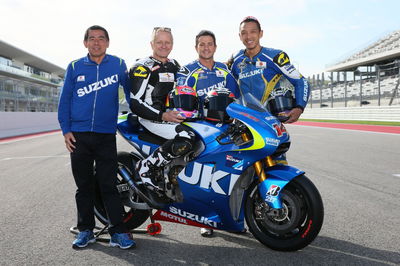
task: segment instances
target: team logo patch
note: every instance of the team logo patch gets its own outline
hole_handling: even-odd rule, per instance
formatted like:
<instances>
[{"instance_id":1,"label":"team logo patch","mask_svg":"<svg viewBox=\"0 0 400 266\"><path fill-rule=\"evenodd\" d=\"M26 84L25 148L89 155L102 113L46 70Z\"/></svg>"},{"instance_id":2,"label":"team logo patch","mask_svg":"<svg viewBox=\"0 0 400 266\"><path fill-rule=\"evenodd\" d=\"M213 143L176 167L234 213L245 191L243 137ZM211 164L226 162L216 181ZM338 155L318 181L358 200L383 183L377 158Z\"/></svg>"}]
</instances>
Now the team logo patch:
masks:
<instances>
[{"instance_id":1,"label":"team logo patch","mask_svg":"<svg viewBox=\"0 0 400 266\"><path fill-rule=\"evenodd\" d=\"M224 72L219 70L216 71L216 76L219 77L224 77Z\"/></svg>"},{"instance_id":2,"label":"team logo patch","mask_svg":"<svg viewBox=\"0 0 400 266\"><path fill-rule=\"evenodd\" d=\"M226 155L226 165L227 167L231 167L237 170L243 170L243 159L235 157L231 155Z\"/></svg>"},{"instance_id":3,"label":"team logo patch","mask_svg":"<svg viewBox=\"0 0 400 266\"><path fill-rule=\"evenodd\" d=\"M271 185L268 190L267 195L273 196L277 196L281 188L279 186L275 185Z\"/></svg>"},{"instance_id":4,"label":"team logo patch","mask_svg":"<svg viewBox=\"0 0 400 266\"><path fill-rule=\"evenodd\" d=\"M165 72L167 73L159 73L159 82L174 82L175 78L174 79L174 74L172 73Z\"/></svg>"},{"instance_id":5,"label":"team logo patch","mask_svg":"<svg viewBox=\"0 0 400 266\"><path fill-rule=\"evenodd\" d=\"M266 68L267 67L267 63L264 61L257 61L256 63L256 67L259 68Z\"/></svg>"},{"instance_id":6,"label":"team logo patch","mask_svg":"<svg viewBox=\"0 0 400 266\"><path fill-rule=\"evenodd\" d=\"M148 69L142 66L138 66L134 71L133 75L134 77L138 77L147 78L149 74L149 73Z\"/></svg>"},{"instance_id":7,"label":"team logo patch","mask_svg":"<svg viewBox=\"0 0 400 266\"><path fill-rule=\"evenodd\" d=\"M279 54L275 56L273 60L277 65L281 67L289 63L290 63L290 61L288 55L284 52L280 52Z\"/></svg>"},{"instance_id":8,"label":"team logo patch","mask_svg":"<svg viewBox=\"0 0 400 266\"><path fill-rule=\"evenodd\" d=\"M238 64L238 68L242 71L245 69L246 65L246 63L245 62L241 62Z\"/></svg>"},{"instance_id":9,"label":"team logo patch","mask_svg":"<svg viewBox=\"0 0 400 266\"><path fill-rule=\"evenodd\" d=\"M84 82L85 80L85 76L83 75L81 75L77 77L77 82Z\"/></svg>"},{"instance_id":10,"label":"team logo patch","mask_svg":"<svg viewBox=\"0 0 400 266\"><path fill-rule=\"evenodd\" d=\"M208 79L207 74L203 73L201 73L198 75L198 79L200 80L203 79L207 79L207 77Z\"/></svg>"}]
</instances>

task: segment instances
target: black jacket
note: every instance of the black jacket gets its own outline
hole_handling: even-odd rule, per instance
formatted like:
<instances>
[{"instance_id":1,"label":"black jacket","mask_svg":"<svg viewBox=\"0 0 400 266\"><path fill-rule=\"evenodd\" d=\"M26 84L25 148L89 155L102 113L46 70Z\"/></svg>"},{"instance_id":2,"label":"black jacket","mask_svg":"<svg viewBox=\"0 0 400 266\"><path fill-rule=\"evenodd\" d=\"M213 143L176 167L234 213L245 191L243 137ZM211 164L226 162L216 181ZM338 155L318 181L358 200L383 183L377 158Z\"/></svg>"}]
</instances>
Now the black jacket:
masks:
<instances>
[{"instance_id":1,"label":"black jacket","mask_svg":"<svg viewBox=\"0 0 400 266\"><path fill-rule=\"evenodd\" d=\"M161 117L165 109L166 99L170 91L174 88L177 72L181 66L173 59L169 60L165 63L163 63L152 57L148 57L143 59L139 59L129 71L129 79L131 83L130 106L132 112L145 119L156 121L162 121Z\"/></svg>"}]
</instances>

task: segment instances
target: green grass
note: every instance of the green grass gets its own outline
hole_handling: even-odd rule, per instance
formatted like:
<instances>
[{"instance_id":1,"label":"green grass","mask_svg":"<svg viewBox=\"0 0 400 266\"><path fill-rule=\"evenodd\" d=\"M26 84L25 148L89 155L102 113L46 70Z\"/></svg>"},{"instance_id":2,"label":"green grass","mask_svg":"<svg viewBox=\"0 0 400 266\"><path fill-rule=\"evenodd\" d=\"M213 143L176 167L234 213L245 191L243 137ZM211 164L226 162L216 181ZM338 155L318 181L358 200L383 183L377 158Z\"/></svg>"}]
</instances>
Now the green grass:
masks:
<instances>
[{"instance_id":1,"label":"green grass","mask_svg":"<svg viewBox=\"0 0 400 266\"><path fill-rule=\"evenodd\" d=\"M354 124L361 124L376 125L395 126L400 126L400 122L396 122L380 121L369 121L351 120L337 120L319 119L300 119L300 121L304 121L321 122L339 123Z\"/></svg>"}]
</instances>

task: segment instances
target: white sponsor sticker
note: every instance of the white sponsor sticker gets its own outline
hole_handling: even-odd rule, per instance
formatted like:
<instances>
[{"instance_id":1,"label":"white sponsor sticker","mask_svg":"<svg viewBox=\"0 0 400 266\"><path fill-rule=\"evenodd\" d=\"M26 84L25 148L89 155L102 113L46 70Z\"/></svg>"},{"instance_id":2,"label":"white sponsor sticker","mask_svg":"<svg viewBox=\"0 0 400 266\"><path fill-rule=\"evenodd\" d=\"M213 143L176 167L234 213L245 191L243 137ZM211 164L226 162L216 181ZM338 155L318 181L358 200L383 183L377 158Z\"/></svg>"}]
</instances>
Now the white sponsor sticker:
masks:
<instances>
[{"instance_id":1,"label":"white sponsor sticker","mask_svg":"<svg viewBox=\"0 0 400 266\"><path fill-rule=\"evenodd\" d=\"M224 72L219 70L216 71L216 76L219 77L224 77Z\"/></svg>"},{"instance_id":2,"label":"white sponsor sticker","mask_svg":"<svg viewBox=\"0 0 400 266\"><path fill-rule=\"evenodd\" d=\"M159 82L174 82L174 74L172 73L168 73L168 72L166 73L159 73Z\"/></svg>"},{"instance_id":3,"label":"white sponsor sticker","mask_svg":"<svg viewBox=\"0 0 400 266\"><path fill-rule=\"evenodd\" d=\"M81 75L77 77L77 82L84 82L85 80L85 76L83 75Z\"/></svg>"},{"instance_id":4,"label":"white sponsor sticker","mask_svg":"<svg viewBox=\"0 0 400 266\"><path fill-rule=\"evenodd\" d=\"M267 64L265 61L257 61L256 63L256 67L259 68L266 68Z\"/></svg>"}]
</instances>

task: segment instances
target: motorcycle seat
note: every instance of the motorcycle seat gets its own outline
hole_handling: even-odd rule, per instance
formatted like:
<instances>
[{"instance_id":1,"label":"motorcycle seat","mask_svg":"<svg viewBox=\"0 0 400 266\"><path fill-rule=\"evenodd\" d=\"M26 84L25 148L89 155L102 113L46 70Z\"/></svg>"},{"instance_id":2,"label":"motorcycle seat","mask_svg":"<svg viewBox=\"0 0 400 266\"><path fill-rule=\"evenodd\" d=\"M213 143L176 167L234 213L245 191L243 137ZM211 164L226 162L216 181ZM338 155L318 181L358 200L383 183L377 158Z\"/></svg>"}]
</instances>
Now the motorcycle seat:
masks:
<instances>
[{"instance_id":1,"label":"motorcycle seat","mask_svg":"<svg viewBox=\"0 0 400 266\"><path fill-rule=\"evenodd\" d=\"M161 145L168 140L155 134L151 132L141 125L136 114L130 113L129 113L127 118L129 125L133 128L137 129L138 133L138 137L140 140L159 145Z\"/></svg>"}]
</instances>

